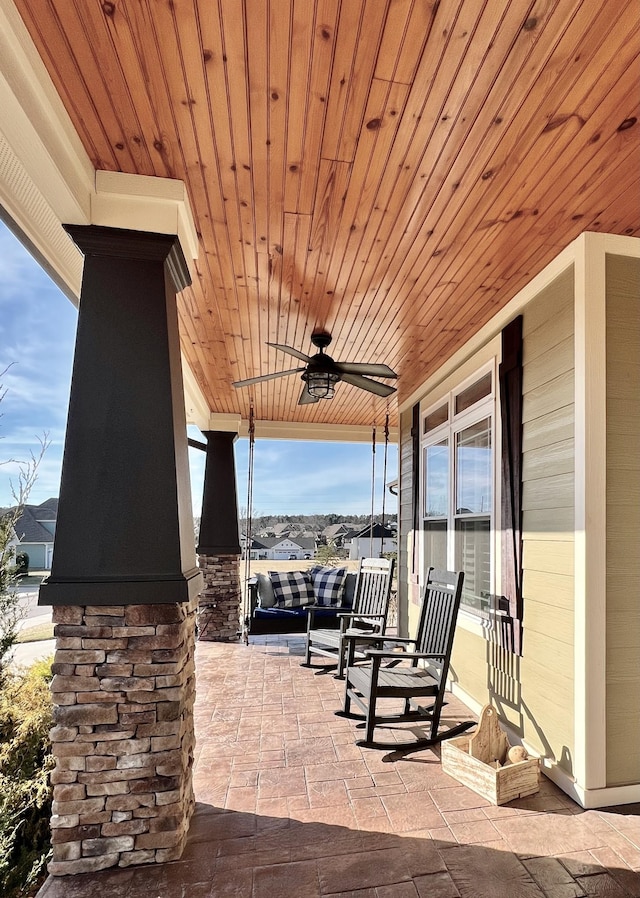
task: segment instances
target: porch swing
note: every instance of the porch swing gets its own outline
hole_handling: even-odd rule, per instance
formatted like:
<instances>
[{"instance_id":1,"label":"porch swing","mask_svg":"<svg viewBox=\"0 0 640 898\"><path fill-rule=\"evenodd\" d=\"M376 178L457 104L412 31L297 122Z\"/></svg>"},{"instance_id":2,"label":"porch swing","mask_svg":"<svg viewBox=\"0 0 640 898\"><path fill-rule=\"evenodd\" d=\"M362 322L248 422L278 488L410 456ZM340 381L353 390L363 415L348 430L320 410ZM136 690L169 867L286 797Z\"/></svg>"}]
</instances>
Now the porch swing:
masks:
<instances>
[{"instance_id":1,"label":"porch swing","mask_svg":"<svg viewBox=\"0 0 640 898\"><path fill-rule=\"evenodd\" d=\"M242 631L243 641L248 644L250 636L261 636L290 633L306 633L310 613L317 625L326 630L339 630L344 624L344 615L359 604L359 596L364 593L371 594L373 579L383 574L383 584L374 588L381 589L387 596L382 627L385 623L394 564L379 559L362 559L358 571L345 573L342 568L335 568L335 576L320 564L310 565L309 570L268 576L264 574L251 575L251 549L253 537L252 502L253 494L255 434L254 408L251 403L248 432L249 443L247 489L247 510L245 540L243 605L242 614L243 626ZM376 440L376 428L374 423L372 430L371 514L369 528L370 554L373 554L374 533ZM387 464L389 437L389 413L385 416L382 515L382 534L384 533ZM380 559L384 548L384 534L380 543Z\"/></svg>"}]
</instances>

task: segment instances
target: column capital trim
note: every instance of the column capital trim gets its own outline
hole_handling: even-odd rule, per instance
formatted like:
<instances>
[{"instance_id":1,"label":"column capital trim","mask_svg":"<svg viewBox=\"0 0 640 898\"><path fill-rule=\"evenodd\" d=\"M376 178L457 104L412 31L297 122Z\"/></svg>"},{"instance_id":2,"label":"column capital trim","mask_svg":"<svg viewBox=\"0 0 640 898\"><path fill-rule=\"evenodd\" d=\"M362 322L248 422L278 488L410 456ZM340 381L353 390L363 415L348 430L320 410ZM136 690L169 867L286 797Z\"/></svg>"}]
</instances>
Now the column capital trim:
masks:
<instances>
[{"instance_id":1,"label":"column capital trim","mask_svg":"<svg viewBox=\"0 0 640 898\"><path fill-rule=\"evenodd\" d=\"M44 580L39 589L38 606L55 605L132 605L185 603L194 600L203 588L202 574L198 568L193 568L181 576L133 579L133 578L53 579L50 577Z\"/></svg>"},{"instance_id":2,"label":"column capital trim","mask_svg":"<svg viewBox=\"0 0 640 898\"><path fill-rule=\"evenodd\" d=\"M85 256L97 256L130 259L145 261L161 261L166 262L178 292L191 284L190 273L178 237L174 235L92 225L62 225Z\"/></svg>"}]
</instances>

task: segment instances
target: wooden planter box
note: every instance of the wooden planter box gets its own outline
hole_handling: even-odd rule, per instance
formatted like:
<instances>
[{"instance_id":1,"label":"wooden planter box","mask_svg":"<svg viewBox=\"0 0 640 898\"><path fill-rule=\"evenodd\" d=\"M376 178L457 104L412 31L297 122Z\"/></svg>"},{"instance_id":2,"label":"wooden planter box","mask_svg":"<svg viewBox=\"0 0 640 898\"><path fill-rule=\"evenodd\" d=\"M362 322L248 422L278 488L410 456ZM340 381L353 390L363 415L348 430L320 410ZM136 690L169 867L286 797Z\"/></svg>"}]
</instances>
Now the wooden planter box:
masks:
<instances>
[{"instance_id":1,"label":"wooden planter box","mask_svg":"<svg viewBox=\"0 0 640 898\"><path fill-rule=\"evenodd\" d=\"M539 762L536 757L515 763L506 763L509 744L506 735L500 730L495 709L486 705L480 717L478 728L473 735L456 738L443 742L441 752L442 769L461 783L479 794L496 806L516 799L534 794L539 790Z\"/></svg>"}]
</instances>

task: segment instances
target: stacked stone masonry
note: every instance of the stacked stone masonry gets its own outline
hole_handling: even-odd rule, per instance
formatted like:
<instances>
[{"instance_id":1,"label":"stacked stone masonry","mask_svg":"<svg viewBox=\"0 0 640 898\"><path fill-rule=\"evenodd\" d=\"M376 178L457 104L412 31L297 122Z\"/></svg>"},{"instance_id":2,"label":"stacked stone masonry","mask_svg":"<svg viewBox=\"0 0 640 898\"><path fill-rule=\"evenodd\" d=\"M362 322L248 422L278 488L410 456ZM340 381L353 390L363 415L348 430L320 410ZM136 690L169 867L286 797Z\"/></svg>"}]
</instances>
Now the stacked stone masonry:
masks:
<instances>
[{"instance_id":1,"label":"stacked stone masonry","mask_svg":"<svg viewBox=\"0 0 640 898\"><path fill-rule=\"evenodd\" d=\"M204 587L199 597L198 628L199 639L206 641L235 641L238 637L240 622L241 591L240 584L240 557L236 555L225 555L213 556L199 555L199 565L204 578Z\"/></svg>"},{"instance_id":2,"label":"stacked stone masonry","mask_svg":"<svg viewBox=\"0 0 640 898\"><path fill-rule=\"evenodd\" d=\"M56 765L51 777L54 788L52 826L53 858L48 871L54 875L86 873L111 867L170 861L181 857L194 804L192 777L194 750L193 708L195 697L195 623L196 603L113 606L59 606L52 609L57 643L53 669L54 728L50 731Z\"/></svg>"}]
</instances>

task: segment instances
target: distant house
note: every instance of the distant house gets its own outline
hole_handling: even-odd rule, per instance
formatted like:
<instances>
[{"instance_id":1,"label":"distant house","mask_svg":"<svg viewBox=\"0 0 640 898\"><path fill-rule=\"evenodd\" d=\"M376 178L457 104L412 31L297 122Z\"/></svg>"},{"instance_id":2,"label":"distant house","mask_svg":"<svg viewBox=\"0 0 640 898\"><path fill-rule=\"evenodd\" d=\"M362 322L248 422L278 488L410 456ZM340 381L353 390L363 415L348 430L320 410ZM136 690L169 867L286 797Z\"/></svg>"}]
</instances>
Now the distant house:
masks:
<instances>
[{"instance_id":1,"label":"distant house","mask_svg":"<svg viewBox=\"0 0 640 898\"><path fill-rule=\"evenodd\" d=\"M251 560L308 560L314 557L317 542L311 537L288 537L283 538L279 537L262 537L253 539L251 549Z\"/></svg>"},{"instance_id":2,"label":"distant house","mask_svg":"<svg viewBox=\"0 0 640 898\"><path fill-rule=\"evenodd\" d=\"M22 513L16 522L14 529L14 538L12 542L18 552L25 552L29 558L29 569L34 570L50 570L53 552L53 547L58 507L58 498L51 498L39 505L25 505Z\"/></svg>"},{"instance_id":3,"label":"distant house","mask_svg":"<svg viewBox=\"0 0 640 898\"><path fill-rule=\"evenodd\" d=\"M329 525L323 529L322 534L327 543L332 543L337 547L342 547L345 543L345 538L358 529L353 523L346 522Z\"/></svg>"},{"instance_id":4,"label":"distant house","mask_svg":"<svg viewBox=\"0 0 640 898\"><path fill-rule=\"evenodd\" d=\"M358 559L368 557L378 557L384 553L397 551L397 543L395 531L376 522L373 528L369 525L345 539L345 544L349 543L349 558Z\"/></svg>"}]
</instances>

